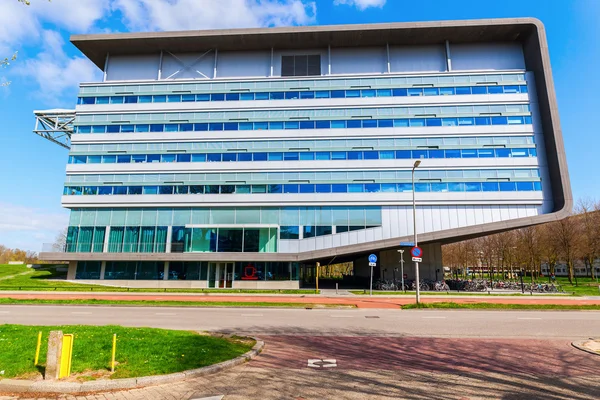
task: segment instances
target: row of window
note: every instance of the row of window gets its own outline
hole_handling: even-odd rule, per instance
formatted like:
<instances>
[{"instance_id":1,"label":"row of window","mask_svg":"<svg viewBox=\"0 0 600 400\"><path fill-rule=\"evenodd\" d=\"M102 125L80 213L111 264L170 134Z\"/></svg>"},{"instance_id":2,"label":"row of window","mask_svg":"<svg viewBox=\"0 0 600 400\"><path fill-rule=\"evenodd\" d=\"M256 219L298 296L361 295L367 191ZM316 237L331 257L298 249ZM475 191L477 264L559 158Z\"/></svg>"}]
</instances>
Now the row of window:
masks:
<instances>
[{"instance_id":1,"label":"row of window","mask_svg":"<svg viewBox=\"0 0 600 400\"><path fill-rule=\"evenodd\" d=\"M510 147L510 145L526 145L535 143L534 136L521 134L512 136L461 136L383 138L360 138L305 140L259 140L186 142L150 142L83 144L71 144L71 153L89 153L96 154L116 152L139 152L156 153L182 151L194 152L215 151L298 151L336 150L363 148L391 149L404 147L413 148L436 146L471 146L482 147L495 145Z\"/></svg>"},{"instance_id":2,"label":"row of window","mask_svg":"<svg viewBox=\"0 0 600 400\"><path fill-rule=\"evenodd\" d=\"M342 120L296 121L248 122L232 122L165 124L115 125L84 125L76 127L76 133L83 134L93 133L97 134L104 133L132 133L161 132L216 131L263 130L320 129L383 128L426 127L457 126L513 125L532 124L531 116L494 116L491 117L428 118L392 119L364 119Z\"/></svg>"},{"instance_id":3,"label":"row of window","mask_svg":"<svg viewBox=\"0 0 600 400\"><path fill-rule=\"evenodd\" d=\"M412 192L412 183L354 183L352 184L296 184L244 185L179 185L143 186L65 186L63 195L171 195L176 194L180 195L193 194L251 194L331 193L366 193L389 192ZM537 191L541 190L541 182L525 182L501 181L499 182L455 182L415 183L415 192L474 192Z\"/></svg>"},{"instance_id":4,"label":"row of window","mask_svg":"<svg viewBox=\"0 0 600 400\"><path fill-rule=\"evenodd\" d=\"M165 280L165 270L167 280L184 280L188 281L199 280L207 281L209 287L215 287L216 273L216 264L207 261L177 262L171 261L166 267L163 261L146 262L136 261L106 261L104 275L102 275L101 261L78 261L76 269L76 279L132 280ZM233 280L298 280L299 264L284 262L237 262L229 264L233 267L232 276Z\"/></svg>"},{"instance_id":5,"label":"row of window","mask_svg":"<svg viewBox=\"0 0 600 400\"><path fill-rule=\"evenodd\" d=\"M366 181L411 181L411 169L402 170L350 170L282 172L278 171L270 172L234 172L212 173L189 173L109 174L69 174L66 178L67 186L89 186L125 184L130 185L160 185L178 182L186 182L190 184L220 184L226 182L263 184L270 183L332 183ZM523 169L447 169L449 170L419 168L415 172L415 180L432 180L436 179L452 181L502 179L513 180L513 178L540 178L540 170L531 168Z\"/></svg>"},{"instance_id":6,"label":"row of window","mask_svg":"<svg viewBox=\"0 0 600 400\"><path fill-rule=\"evenodd\" d=\"M357 98L390 97L432 96L457 95L514 94L528 93L527 85L496 85L492 86L480 85L482 86L436 87L380 89L364 89L305 91L247 92L188 94L151 95L108 96L92 97L79 97L77 105L112 104L159 103L198 102L233 101L274 100L316 99L333 98Z\"/></svg>"},{"instance_id":7,"label":"row of window","mask_svg":"<svg viewBox=\"0 0 600 400\"><path fill-rule=\"evenodd\" d=\"M532 157L538 156L535 148L485 148L487 149L405 150L357 151L309 152L296 152L224 153L174 154L94 155L78 155L69 157L69 164L86 164L140 163L207 162L282 161L335 160L367 160L390 159L424 159L447 158L481 158Z\"/></svg>"},{"instance_id":8,"label":"row of window","mask_svg":"<svg viewBox=\"0 0 600 400\"><path fill-rule=\"evenodd\" d=\"M458 74L444 73L440 75L411 75L407 76L387 75L352 77L322 77L315 79L257 79L242 81L231 81L209 80L180 83L170 80L166 82L140 83L128 82L124 85L117 82L108 82L101 84L82 84L80 93L84 95L101 94L109 95L114 94L153 93L165 93L169 91L173 93L192 93L242 91L267 91L308 90L352 88L367 88L420 86L436 86L447 85L451 86L494 85L500 84L507 85L519 85L525 82L525 74L521 73L491 73L485 74Z\"/></svg>"},{"instance_id":9,"label":"row of window","mask_svg":"<svg viewBox=\"0 0 600 400\"><path fill-rule=\"evenodd\" d=\"M527 103L512 103L506 104L488 103L486 104L435 105L417 105L407 106L389 105L377 107L372 106L343 108L337 107L328 108L298 109L247 109L189 111L171 112L109 113L98 113L77 115L75 125L84 125L88 123L118 123L127 124L185 122L264 121L311 120L341 120L359 118L397 118L469 116L502 115L506 113L530 113L532 107Z\"/></svg>"}]
</instances>

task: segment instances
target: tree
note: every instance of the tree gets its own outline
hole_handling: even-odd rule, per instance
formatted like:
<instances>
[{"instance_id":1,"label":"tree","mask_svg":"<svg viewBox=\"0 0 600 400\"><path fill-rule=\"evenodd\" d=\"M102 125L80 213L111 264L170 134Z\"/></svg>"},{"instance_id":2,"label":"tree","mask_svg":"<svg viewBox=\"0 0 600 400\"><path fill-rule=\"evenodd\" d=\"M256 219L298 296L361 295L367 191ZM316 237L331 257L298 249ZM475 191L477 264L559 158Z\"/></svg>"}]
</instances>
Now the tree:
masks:
<instances>
[{"instance_id":1,"label":"tree","mask_svg":"<svg viewBox=\"0 0 600 400\"><path fill-rule=\"evenodd\" d=\"M583 254L583 259L585 266L590 268L590 275L593 280L595 277L594 263L596 259L600 257L600 202L595 203L588 199L585 200L580 200L577 205L576 210L581 221L581 234L582 238L581 243L581 250Z\"/></svg>"},{"instance_id":2,"label":"tree","mask_svg":"<svg viewBox=\"0 0 600 400\"><path fill-rule=\"evenodd\" d=\"M567 264L569 282L572 284L574 279L577 284L577 279L574 270L574 262L581 254L581 239L580 230L576 218L571 217L556 221L555 229L551 230L551 240L555 241L557 246L559 257Z\"/></svg>"},{"instance_id":3,"label":"tree","mask_svg":"<svg viewBox=\"0 0 600 400\"><path fill-rule=\"evenodd\" d=\"M68 228L64 228L64 229L60 231L57 235L53 244L52 245L52 250L56 252L62 252L66 251L67 237Z\"/></svg>"}]
</instances>

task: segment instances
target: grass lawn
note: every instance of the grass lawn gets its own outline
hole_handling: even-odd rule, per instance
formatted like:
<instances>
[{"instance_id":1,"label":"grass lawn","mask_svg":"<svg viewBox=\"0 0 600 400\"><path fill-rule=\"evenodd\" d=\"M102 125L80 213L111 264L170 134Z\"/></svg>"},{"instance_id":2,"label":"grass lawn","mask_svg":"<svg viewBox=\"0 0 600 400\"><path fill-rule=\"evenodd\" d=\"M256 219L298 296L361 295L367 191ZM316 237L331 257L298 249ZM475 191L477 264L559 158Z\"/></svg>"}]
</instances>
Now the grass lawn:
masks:
<instances>
[{"instance_id":1,"label":"grass lawn","mask_svg":"<svg viewBox=\"0 0 600 400\"><path fill-rule=\"evenodd\" d=\"M90 299L71 299L69 300L24 299L0 298L0 305L19 304L23 305L32 304L50 304L73 305L115 305L153 307L173 306L182 307L182 306L195 307L260 307L293 308L354 308L354 305L321 304L317 303L272 302L231 302L209 301L162 301L140 300L112 300Z\"/></svg>"},{"instance_id":2,"label":"grass lawn","mask_svg":"<svg viewBox=\"0 0 600 400\"><path fill-rule=\"evenodd\" d=\"M247 290L239 289L139 289L83 284L85 283L74 283L63 281L59 281L66 279L66 272L59 272L57 268L65 266L59 265L60 266L51 265L35 270L26 268L25 266L7 265L0 265L0 279L2 276L2 271L7 267L12 272L5 275L8 276L31 270L31 274L17 276L7 279L0 280L0 290L21 290L44 291L84 291L107 292L122 292L126 291L135 292L162 292L185 293L236 293L259 294L319 294L313 289L305 289L258 290L249 289ZM106 281L108 285L111 281Z\"/></svg>"},{"instance_id":3,"label":"grass lawn","mask_svg":"<svg viewBox=\"0 0 600 400\"><path fill-rule=\"evenodd\" d=\"M470 303L466 304L450 302L438 302L434 303L422 303L418 306L414 304L403 305L401 308L404 310L417 309L491 309L514 310L596 310L600 311L600 305L564 305L542 304L503 304L481 303Z\"/></svg>"},{"instance_id":4,"label":"grass lawn","mask_svg":"<svg viewBox=\"0 0 600 400\"><path fill-rule=\"evenodd\" d=\"M27 266L25 265L18 265L0 264L0 280L3 278L14 275L26 272L33 272L33 269L25 267Z\"/></svg>"},{"instance_id":5,"label":"grass lawn","mask_svg":"<svg viewBox=\"0 0 600 400\"><path fill-rule=\"evenodd\" d=\"M56 330L74 334L74 342L72 364L72 375L86 373L86 380L109 374L113 334L117 334L117 344L116 359L118 363L115 372L110 378L123 378L165 374L203 367L234 358L250 350L254 344L253 340L238 338L229 339L200 335L194 332L143 328L126 328L118 326L40 326L0 325L0 370L4 371L4 378L22 377L29 378L38 377L42 368L33 366L38 332L43 331L42 343L39 364L44 365L46 361L47 342L49 331Z\"/></svg>"}]
</instances>

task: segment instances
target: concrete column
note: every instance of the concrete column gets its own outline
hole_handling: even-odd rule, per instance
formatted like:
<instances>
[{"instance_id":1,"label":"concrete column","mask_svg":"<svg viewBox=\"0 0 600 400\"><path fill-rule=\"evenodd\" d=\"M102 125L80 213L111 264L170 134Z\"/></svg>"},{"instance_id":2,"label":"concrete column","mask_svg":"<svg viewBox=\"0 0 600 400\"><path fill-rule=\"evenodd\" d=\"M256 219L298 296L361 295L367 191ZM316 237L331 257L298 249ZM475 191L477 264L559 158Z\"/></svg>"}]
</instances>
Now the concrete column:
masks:
<instances>
[{"instance_id":1,"label":"concrete column","mask_svg":"<svg viewBox=\"0 0 600 400\"><path fill-rule=\"evenodd\" d=\"M69 263L67 275L67 279L70 280L74 280L76 275L77 261L70 261Z\"/></svg>"},{"instance_id":2,"label":"concrete column","mask_svg":"<svg viewBox=\"0 0 600 400\"><path fill-rule=\"evenodd\" d=\"M47 380L56 380L59 378L60 368L60 362L62 350L63 331L51 331L49 335L48 344L48 348L46 362L45 374L44 379Z\"/></svg>"},{"instance_id":3,"label":"concrete column","mask_svg":"<svg viewBox=\"0 0 600 400\"><path fill-rule=\"evenodd\" d=\"M217 76L217 69L218 53L218 49L215 49L214 64L213 78L214 80Z\"/></svg>"},{"instance_id":4,"label":"concrete column","mask_svg":"<svg viewBox=\"0 0 600 400\"><path fill-rule=\"evenodd\" d=\"M164 269L163 280L167 281L168 280L168 276L170 263L169 261L165 261L164 264Z\"/></svg>"},{"instance_id":5,"label":"concrete column","mask_svg":"<svg viewBox=\"0 0 600 400\"><path fill-rule=\"evenodd\" d=\"M167 230L167 234L165 252L167 253L171 253L172 234L172 226L169 225Z\"/></svg>"},{"instance_id":6,"label":"concrete column","mask_svg":"<svg viewBox=\"0 0 600 400\"><path fill-rule=\"evenodd\" d=\"M105 271L106 267L106 261L102 261L101 264L100 279L103 280L104 280Z\"/></svg>"},{"instance_id":7,"label":"concrete column","mask_svg":"<svg viewBox=\"0 0 600 400\"><path fill-rule=\"evenodd\" d=\"M109 239L111 227L109 226L106 227L106 228L104 244L103 248L103 252L108 252L109 248Z\"/></svg>"},{"instance_id":8,"label":"concrete column","mask_svg":"<svg viewBox=\"0 0 600 400\"><path fill-rule=\"evenodd\" d=\"M107 78L107 72L109 64L109 53L107 52L105 60L104 69L103 78L103 82L106 82Z\"/></svg>"},{"instance_id":9,"label":"concrete column","mask_svg":"<svg viewBox=\"0 0 600 400\"><path fill-rule=\"evenodd\" d=\"M446 52L447 70L448 72L452 71L451 59L450 44L448 40L446 40L445 45Z\"/></svg>"}]
</instances>

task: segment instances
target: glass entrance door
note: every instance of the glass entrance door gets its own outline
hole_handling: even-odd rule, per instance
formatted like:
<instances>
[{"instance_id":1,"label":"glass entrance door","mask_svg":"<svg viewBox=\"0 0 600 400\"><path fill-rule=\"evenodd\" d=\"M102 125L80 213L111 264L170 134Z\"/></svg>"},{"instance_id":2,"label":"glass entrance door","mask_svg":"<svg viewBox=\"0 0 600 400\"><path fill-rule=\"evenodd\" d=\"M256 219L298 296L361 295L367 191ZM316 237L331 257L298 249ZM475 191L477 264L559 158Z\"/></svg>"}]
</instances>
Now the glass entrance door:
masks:
<instances>
[{"instance_id":1,"label":"glass entrance door","mask_svg":"<svg viewBox=\"0 0 600 400\"><path fill-rule=\"evenodd\" d=\"M208 280L208 288L232 288L235 279L234 272L234 263L209 263Z\"/></svg>"}]
</instances>

